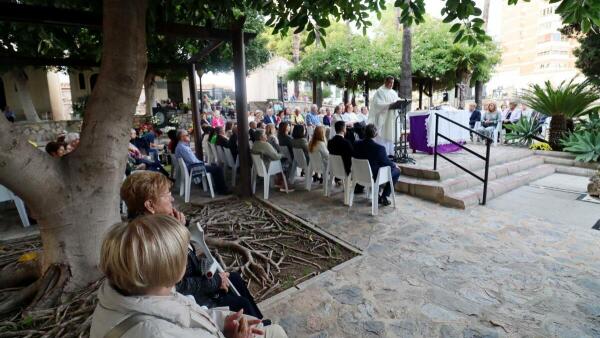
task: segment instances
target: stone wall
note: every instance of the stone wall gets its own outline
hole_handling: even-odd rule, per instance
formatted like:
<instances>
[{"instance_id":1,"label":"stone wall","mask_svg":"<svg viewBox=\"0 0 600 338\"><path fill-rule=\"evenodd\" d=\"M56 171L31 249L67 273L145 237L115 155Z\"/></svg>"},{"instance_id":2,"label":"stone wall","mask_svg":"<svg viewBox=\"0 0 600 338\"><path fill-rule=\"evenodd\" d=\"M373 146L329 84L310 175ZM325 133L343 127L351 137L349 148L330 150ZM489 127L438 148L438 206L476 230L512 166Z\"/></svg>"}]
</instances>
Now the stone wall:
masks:
<instances>
[{"instance_id":1,"label":"stone wall","mask_svg":"<svg viewBox=\"0 0 600 338\"><path fill-rule=\"evenodd\" d=\"M65 120L63 121L52 121L30 122L22 121L24 122L16 122L13 124L13 128L19 130L20 133L27 136L29 140L39 143L43 143L55 140L60 133L64 131L69 132L80 132L82 120Z\"/></svg>"}]
</instances>

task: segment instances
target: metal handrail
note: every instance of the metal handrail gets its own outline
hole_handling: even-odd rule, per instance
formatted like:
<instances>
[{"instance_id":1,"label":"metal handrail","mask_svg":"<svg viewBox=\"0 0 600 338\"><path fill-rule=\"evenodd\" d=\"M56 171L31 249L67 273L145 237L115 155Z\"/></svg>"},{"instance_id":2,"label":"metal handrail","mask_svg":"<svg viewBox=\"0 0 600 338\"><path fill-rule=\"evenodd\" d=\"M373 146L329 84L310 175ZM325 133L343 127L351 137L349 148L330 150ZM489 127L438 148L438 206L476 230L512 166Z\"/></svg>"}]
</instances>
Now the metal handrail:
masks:
<instances>
[{"instance_id":1,"label":"metal handrail","mask_svg":"<svg viewBox=\"0 0 600 338\"><path fill-rule=\"evenodd\" d=\"M470 128L464 126L446 117L436 113L436 123L434 153L434 170L437 170L437 156L440 156L467 173L484 183L483 192L482 205L486 205L489 167L490 151L491 142L492 144L493 139ZM438 136L461 148L462 149L467 151L479 158L485 161L485 166L484 177L479 176L470 170L466 168L442 154L438 154L437 150L438 144ZM486 144L486 155L485 157L459 143L452 140L446 136L439 133L439 119L440 117L451 123L456 125L473 133L484 139Z\"/></svg>"}]
</instances>

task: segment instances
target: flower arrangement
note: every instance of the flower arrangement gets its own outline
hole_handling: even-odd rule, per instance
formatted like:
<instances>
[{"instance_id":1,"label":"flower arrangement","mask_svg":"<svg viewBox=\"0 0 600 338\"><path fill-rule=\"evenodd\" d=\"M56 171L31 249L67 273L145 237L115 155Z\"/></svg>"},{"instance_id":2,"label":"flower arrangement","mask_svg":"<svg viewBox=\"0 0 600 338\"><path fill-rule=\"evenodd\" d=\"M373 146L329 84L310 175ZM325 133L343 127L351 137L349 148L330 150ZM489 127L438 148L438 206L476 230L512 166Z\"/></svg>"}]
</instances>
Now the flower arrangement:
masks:
<instances>
[{"instance_id":1,"label":"flower arrangement","mask_svg":"<svg viewBox=\"0 0 600 338\"><path fill-rule=\"evenodd\" d=\"M529 149L534 150L551 151L553 150L549 144L547 143L539 142L535 142L537 143L533 143L529 148Z\"/></svg>"},{"instance_id":2,"label":"flower arrangement","mask_svg":"<svg viewBox=\"0 0 600 338\"><path fill-rule=\"evenodd\" d=\"M152 125L156 125L160 123L160 118L156 115L149 117L149 121Z\"/></svg>"}]
</instances>

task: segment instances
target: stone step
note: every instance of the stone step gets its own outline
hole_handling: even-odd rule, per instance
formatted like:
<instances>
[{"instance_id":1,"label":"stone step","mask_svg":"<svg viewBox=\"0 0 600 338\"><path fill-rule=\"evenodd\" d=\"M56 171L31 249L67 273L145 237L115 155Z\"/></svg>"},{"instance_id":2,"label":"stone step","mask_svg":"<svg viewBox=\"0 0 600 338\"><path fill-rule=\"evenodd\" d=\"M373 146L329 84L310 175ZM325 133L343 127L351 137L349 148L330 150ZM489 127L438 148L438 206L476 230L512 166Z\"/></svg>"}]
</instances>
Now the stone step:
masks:
<instances>
[{"instance_id":1,"label":"stone step","mask_svg":"<svg viewBox=\"0 0 600 338\"><path fill-rule=\"evenodd\" d=\"M403 176L407 176L424 180L443 180L462 175L464 171L450 163L444 159L438 157L438 170L433 170L433 165L428 167L420 165L400 164L400 169ZM519 160L533 155L533 151L526 149L522 149L511 147L510 152L500 148L507 146L491 147L490 166L492 166ZM447 155L452 159L471 171L482 170L485 166L485 161L463 150L461 154L462 157L457 159L452 153ZM479 147L478 152L484 155Z\"/></svg>"},{"instance_id":2,"label":"stone step","mask_svg":"<svg viewBox=\"0 0 600 338\"><path fill-rule=\"evenodd\" d=\"M575 159L575 155L567 152L557 151L551 151L535 150L533 154L538 155L549 157L561 158L570 159Z\"/></svg>"},{"instance_id":3,"label":"stone step","mask_svg":"<svg viewBox=\"0 0 600 338\"><path fill-rule=\"evenodd\" d=\"M492 181L488 182L487 201L488 201L505 193L534 181L552 174L555 172L555 167L548 164L543 164L526 169ZM478 185L461 191L445 194L441 202L441 205L462 209L479 204L483 198L483 182Z\"/></svg>"},{"instance_id":4,"label":"stone step","mask_svg":"<svg viewBox=\"0 0 600 338\"><path fill-rule=\"evenodd\" d=\"M535 156L531 156L515 161L501 164L490 167L488 171L488 182L508 176L524 170L544 164L544 160ZM445 194L466 189L483 184L480 180L465 172L464 174L456 177L444 180L441 183L444 188ZM486 170L483 169L475 171L474 173L483 178Z\"/></svg>"},{"instance_id":5,"label":"stone step","mask_svg":"<svg viewBox=\"0 0 600 338\"><path fill-rule=\"evenodd\" d=\"M545 154L539 157L543 158L545 163L570 167L582 168L587 169L596 170L600 170L600 163L595 163L589 162L589 163L577 161L573 158L562 157L552 156L545 156Z\"/></svg>"},{"instance_id":6,"label":"stone step","mask_svg":"<svg viewBox=\"0 0 600 338\"><path fill-rule=\"evenodd\" d=\"M396 185L396 190L410 195L437 202L441 202L446 194L453 192L467 189L478 185L482 185L482 182L464 171L462 171L462 175L440 181L434 180L424 179L401 175ZM543 159L534 156L530 156L516 161L490 166L488 174L488 182L495 180L544 163ZM484 169L474 171L476 174L482 177L484 176Z\"/></svg>"}]
</instances>

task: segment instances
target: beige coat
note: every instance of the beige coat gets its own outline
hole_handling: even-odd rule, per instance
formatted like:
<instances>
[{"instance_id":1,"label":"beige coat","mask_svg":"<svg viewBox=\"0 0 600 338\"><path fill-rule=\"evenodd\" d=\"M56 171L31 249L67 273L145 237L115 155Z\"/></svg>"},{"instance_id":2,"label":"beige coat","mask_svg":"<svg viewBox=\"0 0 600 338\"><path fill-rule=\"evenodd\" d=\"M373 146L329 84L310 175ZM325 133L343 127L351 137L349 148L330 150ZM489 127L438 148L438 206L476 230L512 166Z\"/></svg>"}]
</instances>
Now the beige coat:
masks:
<instances>
[{"instance_id":1,"label":"beige coat","mask_svg":"<svg viewBox=\"0 0 600 338\"><path fill-rule=\"evenodd\" d=\"M92 338L103 338L107 332L132 313L139 313L151 316L156 319L143 321L126 332L122 338L146 337L194 337L203 338L224 337L221 333L225 317L230 313L225 311L205 310L196 304L194 300L175 292L168 296L139 296L127 297L122 295L105 282L98 291L99 302L93 314L90 336Z\"/></svg>"},{"instance_id":2,"label":"beige coat","mask_svg":"<svg viewBox=\"0 0 600 338\"><path fill-rule=\"evenodd\" d=\"M127 297L122 295L105 282L98 291L99 302L93 314L90 336L92 338L103 338L105 334L131 314L138 313L153 317L133 327L124 334L121 338L165 338L169 337L186 338L205 338L224 337L222 333L225 317L232 312L213 309L208 310L196 304L193 298L184 296L174 291L170 296L135 296ZM266 337L287 337L280 326L272 325L267 328Z\"/></svg>"}]
</instances>

